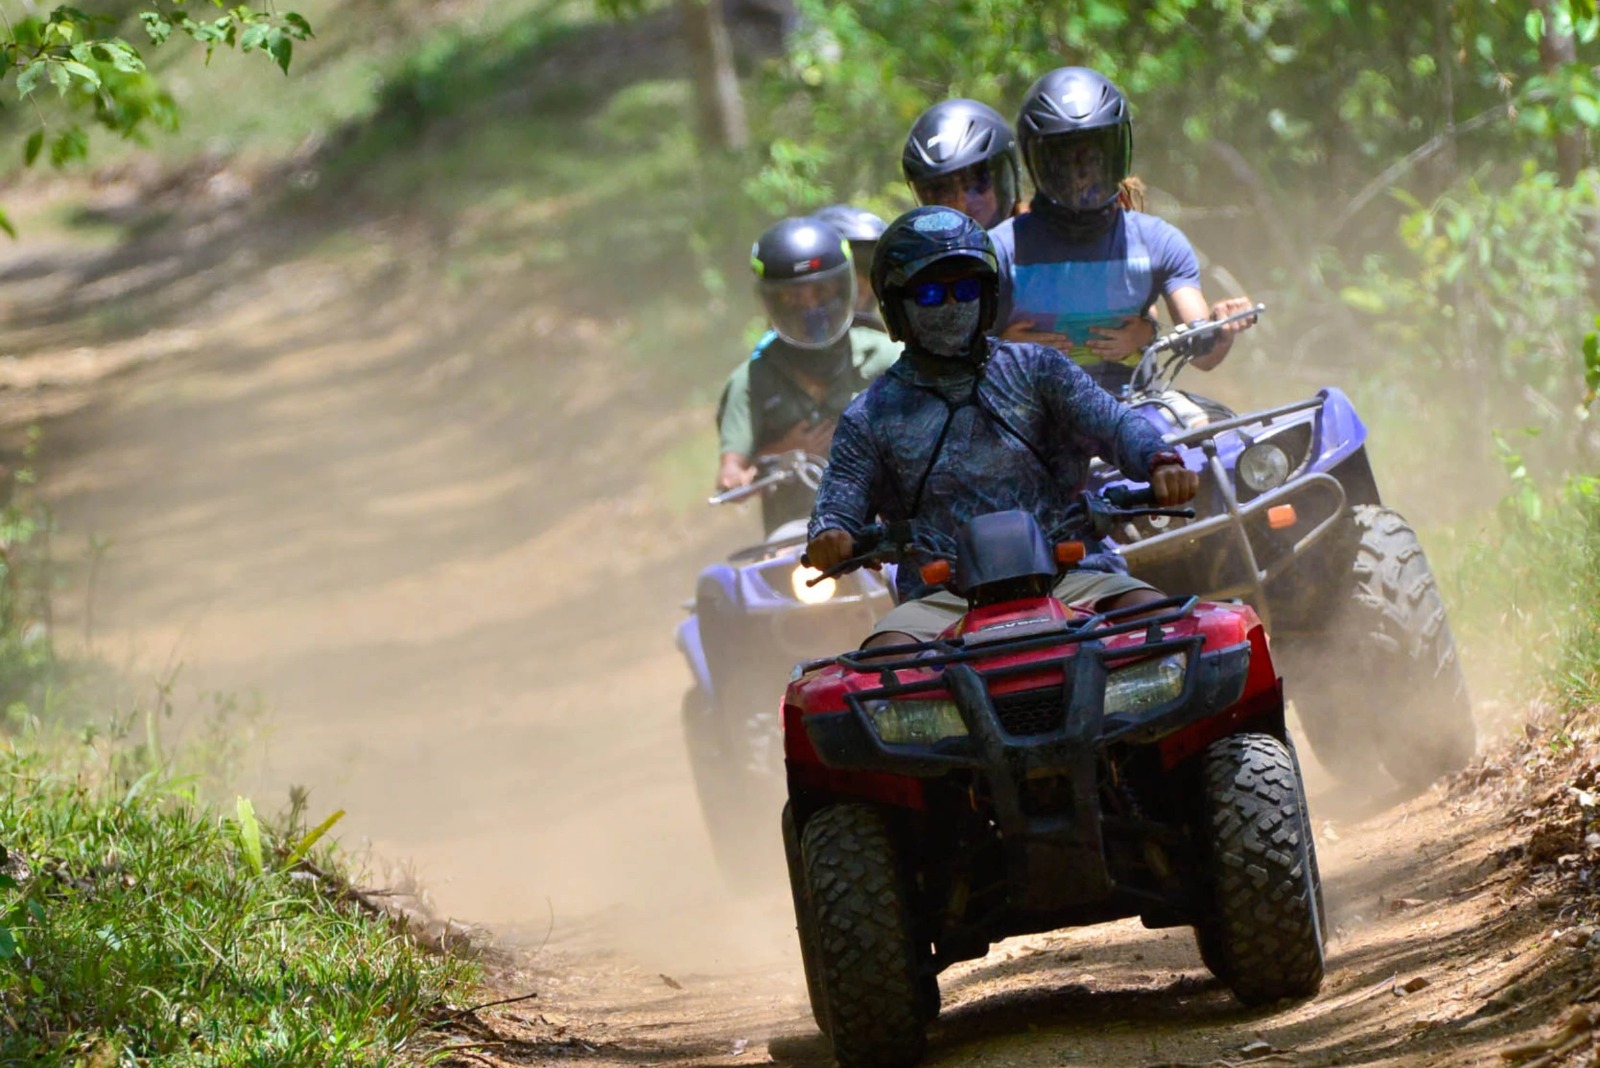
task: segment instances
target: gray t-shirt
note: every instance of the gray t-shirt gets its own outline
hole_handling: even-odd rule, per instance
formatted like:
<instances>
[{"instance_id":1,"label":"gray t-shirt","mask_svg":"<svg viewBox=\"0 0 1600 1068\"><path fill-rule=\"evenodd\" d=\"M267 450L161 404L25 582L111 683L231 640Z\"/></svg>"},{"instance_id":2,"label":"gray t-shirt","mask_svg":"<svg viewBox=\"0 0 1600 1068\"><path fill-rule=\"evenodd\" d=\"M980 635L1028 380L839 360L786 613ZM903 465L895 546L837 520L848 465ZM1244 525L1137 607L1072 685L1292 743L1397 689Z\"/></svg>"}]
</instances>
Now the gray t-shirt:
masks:
<instances>
[{"instance_id":1,"label":"gray t-shirt","mask_svg":"<svg viewBox=\"0 0 1600 1068\"><path fill-rule=\"evenodd\" d=\"M996 332L1013 324L1032 321L1034 329L1063 333L1072 339L1071 359L1084 366L1105 362L1085 348L1092 327L1117 327L1130 317L1142 316L1158 296L1167 295L1184 286L1199 286L1199 266L1194 250L1182 232L1163 219L1137 212L1121 211L1106 233L1086 241L1070 241L1051 228L1041 216L1026 214L1006 220L990 232L999 259L1001 286ZM1138 362L1137 354L1124 362L1130 366Z\"/></svg>"}]
</instances>

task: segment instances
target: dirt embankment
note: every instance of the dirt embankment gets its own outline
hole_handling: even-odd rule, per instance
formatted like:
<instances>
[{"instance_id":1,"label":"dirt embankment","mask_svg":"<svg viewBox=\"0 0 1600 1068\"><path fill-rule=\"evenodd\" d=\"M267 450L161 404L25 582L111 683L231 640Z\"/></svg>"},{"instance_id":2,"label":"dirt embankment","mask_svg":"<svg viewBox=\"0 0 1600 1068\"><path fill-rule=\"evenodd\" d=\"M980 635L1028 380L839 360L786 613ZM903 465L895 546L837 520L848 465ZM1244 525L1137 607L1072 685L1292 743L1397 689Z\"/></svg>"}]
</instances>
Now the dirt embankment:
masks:
<instances>
[{"instance_id":1,"label":"dirt embankment","mask_svg":"<svg viewBox=\"0 0 1600 1068\"><path fill-rule=\"evenodd\" d=\"M0 394L9 424L45 417L44 492L60 514L63 548L108 539L90 616L81 591L59 605L59 626L140 671L182 662L179 691L258 690L272 714L268 756L250 786L265 801L291 781L311 786L314 811L347 807L346 843L411 862L439 911L492 927L509 953L496 980L506 998L535 994L455 1021L456 1064L827 1064L827 1052L810 1022L783 892L734 901L717 885L693 800L675 715L686 677L670 638L697 567L749 534L749 519L678 511L652 490L653 464L709 414L671 410L607 359L605 329L591 326L589 359L558 361L535 341L552 333L550 313L533 302L490 316L480 302L430 303L426 273L393 274L405 233L375 228L371 253L341 260L221 258L222 285L181 270L149 283L147 263L20 245L0 269L0 299L23 324L32 367L88 368ZM1576 1000L1596 993L1589 873L1592 774L1527 747L1419 798L1351 797L1319 784L1312 800L1333 927L1328 983L1310 1003L1246 1012L1204 974L1188 934L1123 925L1016 940L945 975L946 1009L935 1029L929 1063L1014 1065L1499 1064L1504 1047L1539 1036ZM93 283L109 293L141 286L165 311L160 329L85 348L73 325L84 306L64 296ZM1581 1063L1589 1033L1580 1026L1554 1048L1562 1063Z\"/></svg>"}]
</instances>

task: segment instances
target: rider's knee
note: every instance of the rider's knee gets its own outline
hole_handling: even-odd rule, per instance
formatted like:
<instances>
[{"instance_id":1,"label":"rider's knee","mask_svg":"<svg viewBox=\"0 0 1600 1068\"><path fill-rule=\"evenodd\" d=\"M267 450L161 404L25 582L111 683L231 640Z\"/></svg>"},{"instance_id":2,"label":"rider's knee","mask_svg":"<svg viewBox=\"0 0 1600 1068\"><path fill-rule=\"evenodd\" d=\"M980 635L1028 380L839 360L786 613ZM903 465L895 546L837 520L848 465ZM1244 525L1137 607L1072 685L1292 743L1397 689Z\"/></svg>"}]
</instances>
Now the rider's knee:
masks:
<instances>
[{"instance_id":1,"label":"rider's knee","mask_svg":"<svg viewBox=\"0 0 1600 1068\"><path fill-rule=\"evenodd\" d=\"M1102 599L1096 604L1097 610L1103 612L1135 608L1143 605L1154 604L1167 599L1160 591L1149 588L1140 588Z\"/></svg>"}]
</instances>

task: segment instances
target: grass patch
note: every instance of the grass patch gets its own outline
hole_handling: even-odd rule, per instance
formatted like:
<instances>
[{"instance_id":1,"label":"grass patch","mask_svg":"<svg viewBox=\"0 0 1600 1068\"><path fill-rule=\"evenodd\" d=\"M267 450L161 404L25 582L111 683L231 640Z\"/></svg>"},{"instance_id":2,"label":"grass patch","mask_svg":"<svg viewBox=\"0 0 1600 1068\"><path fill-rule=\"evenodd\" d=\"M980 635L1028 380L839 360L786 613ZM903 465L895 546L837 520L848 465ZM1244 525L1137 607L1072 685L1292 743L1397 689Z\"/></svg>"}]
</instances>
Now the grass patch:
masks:
<instances>
[{"instance_id":1,"label":"grass patch","mask_svg":"<svg viewBox=\"0 0 1600 1068\"><path fill-rule=\"evenodd\" d=\"M473 978L468 964L422 950L390 925L345 905L301 860L318 837L290 821L278 832L241 799L225 816L198 797L194 779L174 776L151 736L132 746L86 732L75 743L47 728L25 731L0 750L0 838L6 851L0 886L0 1063L184 1066L258 1065L335 1066L409 1063L408 1046L449 989Z\"/></svg>"},{"instance_id":2,"label":"grass patch","mask_svg":"<svg viewBox=\"0 0 1600 1068\"><path fill-rule=\"evenodd\" d=\"M1600 706L1600 478L1568 474L1556 489L1541 488L1515 453L1500 444L1511 487L1497 507L1473 519L1430 531L1430 550L1475 693L1480 697L1498 697L1520 704L1530 690L1544 686L1565 713Z\"/></svg>"},{"instance_id":3,"label":"grass patch","mask_svg":"<svg viewBox=\"0 0 1600 1068\"><path fill-rule=\"evenodd\" d=\"M52 640L49 605L58 573L49 553L51 516L32 496L34 433L2 485L6 503L0 509L0 844L0 1063L87 1066L339 1066L419 1063L426 1053L414 1048L449 990L476 978L473 964L425 950L392 923L350 903L344 868L324 837L338 817L307 829L301 793L281 819L263 819L243 797L218 806L205 791L233 777L254 740L259 707L231 695L212 695L209 713L178 742L163 741L161 726L171 717L173 679L156 686L154 698L105 720L92 710L116 706L120 683L103 664L58 659Z\"/></svg>"}]
</instances>

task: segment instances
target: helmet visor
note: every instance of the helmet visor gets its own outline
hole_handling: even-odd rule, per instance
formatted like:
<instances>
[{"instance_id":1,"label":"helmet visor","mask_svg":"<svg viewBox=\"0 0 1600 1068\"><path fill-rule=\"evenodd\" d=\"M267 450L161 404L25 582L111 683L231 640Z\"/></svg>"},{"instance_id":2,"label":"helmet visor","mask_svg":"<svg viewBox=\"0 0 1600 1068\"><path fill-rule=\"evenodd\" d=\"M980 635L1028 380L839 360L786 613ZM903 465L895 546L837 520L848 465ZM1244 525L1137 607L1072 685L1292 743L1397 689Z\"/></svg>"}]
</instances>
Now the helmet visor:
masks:
<instances>
[{"instance_id":1,"label":"helmet visor","mask_svg":"<svg viewBox=\"0 0 1600 1068\"><path fill-rule=\"evenodd\" d=\"M950 173L925 177L910 183L913 194L920 205L947 207L964 212L987 229L997 225L1011 214L1017 198L1013 166L1002 161L986 160Z\"/></svg>"},{"instance_id":2,"label":"helmet visor","mask_svg":"<svg viewBox=\"0 0 1600 1068\"><path fill-rule=\"evenodd\" d=\"M1027 161L1036 186L1049 199L1072 211L1094 211L1106 207L1117 198L1120 183L1127 175L1130 155L1129 128L1123 124L1042 137L1028 147Z\"/></svg>"},{"instance_id":3,"label":"helmet visor","mask_svg":"<svg viewBox=\"0 0 1600 1068\"><path fill-rule=\"evenodd\" d=\"M855 310L856 278L852 264L848 261L828 269L802 278L785 280L760 280L758 290L773 329L785 340L800 348L819 349L831 346L847 333Z\"/></svg>"}]
</instances>

